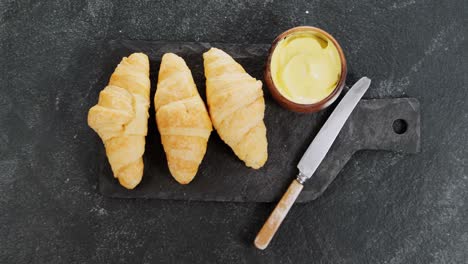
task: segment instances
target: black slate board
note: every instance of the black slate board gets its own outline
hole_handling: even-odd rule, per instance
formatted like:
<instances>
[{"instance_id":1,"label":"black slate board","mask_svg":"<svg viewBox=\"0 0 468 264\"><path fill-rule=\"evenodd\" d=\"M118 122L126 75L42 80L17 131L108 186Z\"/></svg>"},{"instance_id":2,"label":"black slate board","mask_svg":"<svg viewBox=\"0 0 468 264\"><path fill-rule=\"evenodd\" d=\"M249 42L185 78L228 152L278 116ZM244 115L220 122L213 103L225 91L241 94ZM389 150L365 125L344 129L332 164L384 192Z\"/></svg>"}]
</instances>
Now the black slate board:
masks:
<instances>
[{"instance_id":1,"label":"black slate board","mask_svg":"<svg viewBox=\"0 0 468 264\"><path fill-rule=\"evenodd\" d=\"M264 87L266 103L265 120L269 145L269 158L265 166L259 170L248 169L220 139L214 131L210 138L206 155L193 182L186 186L176 183L170 175L163 150L154 120L154 107L150 109L149 130L144 158L145 166L144 178L136 189L129 191L120 186L113 177L105 157L98 162L106 163L99 172L99 190L104 196L120 198L147 198L212 201L259 202L271 202L279 199L287 186L297 173L296 164L332 109L313 114L300 114L287 111L278 106ZM320 196L355 152L362 149L378 149L414 153L419 150L420 140L420 123L419 102L415 99L403 98L401 99L387 99L365 100L360 102L312 179L307 182L297 202L305 202L313 200ZM172 52L182 56L190 67L201 96L205 99L202 53L213 46L223 49L234 57L250 74L258 79L262 79L263 66L269 46L261 44L245 45L227 44L151 42L147 41L111 41L108 48L109 55L104 66L111 72L123 56L140 50L150 56L152 80L151 99L154 95L156 79L162 54ZM396 134L391 126L396 119L404 119L408 126L404 134ZM93 87L99 91L103 87Z\"/></svg>"}]
</instances>

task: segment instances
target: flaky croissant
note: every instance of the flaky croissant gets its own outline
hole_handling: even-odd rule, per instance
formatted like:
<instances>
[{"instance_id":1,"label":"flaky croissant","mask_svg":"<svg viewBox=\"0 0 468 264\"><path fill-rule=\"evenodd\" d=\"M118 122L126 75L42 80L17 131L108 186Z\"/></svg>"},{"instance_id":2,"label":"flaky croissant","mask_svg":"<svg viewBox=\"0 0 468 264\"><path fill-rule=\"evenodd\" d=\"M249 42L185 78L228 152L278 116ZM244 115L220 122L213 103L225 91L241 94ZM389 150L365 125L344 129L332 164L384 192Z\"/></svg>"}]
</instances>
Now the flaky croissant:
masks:
<instances>
[{"instance_id":1,"label":"flaky croissant","mask_svg":"<svg viewBox=\"0 0 468 264\"><path fill-rule=\"evenodd\" d=\"M145 149L145 137L147 134L147 126L149 102L150 85L149 72L149 61L147 56L142 53L134 53L128 57L124 57L113 73L107 86L100 92L98 104L94 106L89 110L88 117L88 124L101 138L105 146L107 156L114 175L125 188L132 189L139 184L142 178L144 165L142 157Z\"/></svg>"},{"instance_id":2,"label":"flaky croissant","mask_svg":"<svg viewBox=\"0 0 468 264\"><path fill-rule=\"evenodd\" d=\"M242 66L236 62L233 58L223 51L215 48L212 48L203 54L206 80L206 90L209 112L214 126L222 140L230 146L238 157L245 162L247 166L257 169L264 165L268 157L267 150L266 128L263 120L265 108L261 81L257 80L246 73Z\"/></svg>"},{"instance_id":3,"label":"flaky croissant","mask_svg":"<svg viewBox=\"0 0 468 264\"><path fill-rule=\"evenodd\" d=\"M159 131L171 174L180 184L187 184L192 181L205 154L207 146L208 139L212 130L212 126L208 113L195 84L190 70L182 58L172 53L167 53L162 57L156 93L154 99L157 125Z\"/></svg>"}]
</instances>

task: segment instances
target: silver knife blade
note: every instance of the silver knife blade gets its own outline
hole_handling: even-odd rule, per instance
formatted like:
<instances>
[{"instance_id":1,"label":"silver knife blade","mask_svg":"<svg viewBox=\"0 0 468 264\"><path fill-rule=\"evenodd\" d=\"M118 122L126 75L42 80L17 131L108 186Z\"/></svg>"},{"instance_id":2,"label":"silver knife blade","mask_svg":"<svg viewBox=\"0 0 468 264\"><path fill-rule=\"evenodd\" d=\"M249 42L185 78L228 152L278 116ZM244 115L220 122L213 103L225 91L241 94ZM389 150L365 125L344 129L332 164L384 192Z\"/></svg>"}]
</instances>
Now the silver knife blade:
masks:
<instances>
[{"instance_id":1,"label":"silver knife blade","mask_svg":"<svg viewBox=\"0 0 468 264\"><path fill-rule=\"evenodd\" d=\"M368 77L364 77L357 81L343 98L334 110L323 126L307 149L297 166L299 170L302 182L308 179L312 176L323 160L350 115L362 97L370 86L371 81Z\"/></svg>"}]
</instances>

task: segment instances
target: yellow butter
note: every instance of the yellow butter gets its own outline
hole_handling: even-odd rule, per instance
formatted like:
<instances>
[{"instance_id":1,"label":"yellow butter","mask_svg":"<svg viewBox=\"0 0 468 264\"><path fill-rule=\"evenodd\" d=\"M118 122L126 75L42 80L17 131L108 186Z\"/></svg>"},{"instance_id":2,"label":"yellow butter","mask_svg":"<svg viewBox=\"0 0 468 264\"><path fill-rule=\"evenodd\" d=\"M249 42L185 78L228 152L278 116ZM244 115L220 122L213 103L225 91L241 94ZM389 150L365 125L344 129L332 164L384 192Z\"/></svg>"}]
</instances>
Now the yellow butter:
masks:
<instances>
[{"instance_id":1,"label":"yellow butter","mask_svg":"<svg viewBox=\"0 0 468 264\"><path fill-rule=\"evenodd\" d=\"M311 32L303 32L292 34L279 41L272 55L270 68L273 82L281 94L288 99L297 103L304 104L310 104L318 102L327 97L335 88L340 78L341 72L341 62L338 50L334 44L324 36Z\"/></svg>"}]
</instances>

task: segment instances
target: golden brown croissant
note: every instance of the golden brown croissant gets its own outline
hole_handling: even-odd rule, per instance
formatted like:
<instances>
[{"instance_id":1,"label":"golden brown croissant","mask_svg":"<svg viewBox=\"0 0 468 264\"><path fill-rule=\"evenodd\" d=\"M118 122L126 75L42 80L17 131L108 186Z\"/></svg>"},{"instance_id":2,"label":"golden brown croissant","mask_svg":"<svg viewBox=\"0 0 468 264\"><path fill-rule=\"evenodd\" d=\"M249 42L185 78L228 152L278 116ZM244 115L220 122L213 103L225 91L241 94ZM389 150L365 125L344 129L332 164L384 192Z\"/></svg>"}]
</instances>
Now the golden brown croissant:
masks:
<instances>
[{"instance_id":1,"label":"golden brown croissant","mask_svg":"<svg viewBox=\"0 0 468 264\"><path fill-rule=\"evenodd\" d=\"M213 125L224 142L228 144L239 158L244 161L247 166L257 169L264 165L268 157L267 150L266 128L263 120L265 107L261 81L257 80L246 73L242 66L236 62L233 58L223 51L215 48L212 48L203 54L206 80L206 91L209 111Z\"/></svg>"},{"instance_id":2,"label":"golden brown croissant","mask_svg":"<svg viewBox=\"0 0 468 264\"><path fill-rule=\"evenodd\" d=\"M145 149L145 137L147 134L147 126L149 102L150 83L149 74L149 61L147 56L142 53L135 53L127 57L123 58L121 62L117 67L111 77L108 86L100 92L98 104L94 106L89 110L88 117L88 123L91 128L96 131L101 138L105 146L107 156L114 175L125 188L132 189L141 181L144 166L142 157Z\"/></svg>"},{"instance_id":3,"label":"golden brown croissant","mask_svg":"<svg viewBox=\"0 0 468 264\"><path fill-rule=\"evenodd\" d=\"M157 124L172 176L181 184L188 184L195 176L206 151L208 139L212 130L211 122L205 106L199 94L196 86L193 80L191 72L182 58L172 53L167 53L162 57L156 93L154 99Z\"/></svg>"}]
</instances>

